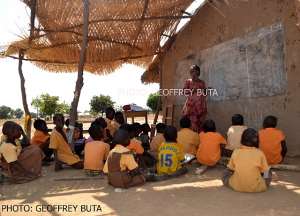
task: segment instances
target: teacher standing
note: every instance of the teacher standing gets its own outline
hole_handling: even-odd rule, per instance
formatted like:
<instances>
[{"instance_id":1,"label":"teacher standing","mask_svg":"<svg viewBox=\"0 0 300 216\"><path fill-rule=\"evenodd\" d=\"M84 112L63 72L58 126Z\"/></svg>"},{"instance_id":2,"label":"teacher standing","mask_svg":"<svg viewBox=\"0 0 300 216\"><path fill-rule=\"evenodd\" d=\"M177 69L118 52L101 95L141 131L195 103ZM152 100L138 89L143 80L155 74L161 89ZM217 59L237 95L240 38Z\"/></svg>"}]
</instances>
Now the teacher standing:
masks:
<instances>
[{"instance_id":1,"label":"teacher standing","mask_svg":"<svg viewBox=\"0 0 300 216\"><path fill-rule=\"evenodd\" d=\"M189 90L191 92L188 96L184 106L182 112L183 115L188 117L191 121L193 131L199 132L201 131L203 122L204 122L207 112L206 94L202 93L205 92L206 87L205 82L200 79L199 80L200 72L200 67L196 65L192 65L189 72L190 73L191 79L187 79L185 82L184 89Z\"/></svg>"}]
</instances>

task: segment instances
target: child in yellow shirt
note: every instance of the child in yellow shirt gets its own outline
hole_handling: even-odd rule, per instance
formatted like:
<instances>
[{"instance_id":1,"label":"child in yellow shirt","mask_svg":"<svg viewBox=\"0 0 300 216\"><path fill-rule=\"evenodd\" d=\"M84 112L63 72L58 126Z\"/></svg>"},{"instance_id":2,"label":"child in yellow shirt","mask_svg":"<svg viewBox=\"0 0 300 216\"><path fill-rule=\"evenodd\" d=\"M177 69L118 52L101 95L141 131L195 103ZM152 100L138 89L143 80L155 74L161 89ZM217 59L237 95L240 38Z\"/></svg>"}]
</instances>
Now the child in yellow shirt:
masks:
<instances>
[{"instance_id":1,"label":"child in yellow shirt","mask_svg":"<svg viewBox=\"0 0 300 216\"><path fill-rule=\"evenodd\" d=\"M181 129L178 133L177 142L183 145L183 151L186 155L186 153L191 154L195 156L196 155L200 140L199 139L199 134L195 132L191 129L191 122L189 118L185 116L180 120L180 125Z\"/></svg>"},{"instance_id":2,"label":"child in yellow shirt","mask_svg":"<svg viewBox=\"0 0 300 216\"><path fill-rule=\"evenodd\" d=\"M263 128L259 132L259 147L264 153L266 157L269 164L272 165L278 164L282 162L287 152L287 150L284 133L280 130L276 128L277 124L277 118L274 116L267 116L264 120L263 124Z\"/></svg>"},{"instance_id":3,"label":"child in yellow shirt","mask_svg":"<svg viewBox=\"0 0 300 216\"><path fill-rule=\"evenodd\" d=\"M175 127L171 126L167 126L164 133L164 137L166 141L161 144L158 151L157 173L160 175L167 174L165 175L170 175L181 171L182 166L181 163L184 159L183 149L181 144L177 143L177 130Z\"/></svg>"},{"instance_id":4,"label":"child in yellow shirt","mask_svg":"<svg viewBox=\"0 0 300 216\"><path fill-rule=\"evenodd\" d=\"M61 114L55 114L53 118L53 122L55 125L55 127L52 132L50 136L50 144L48 148L53 149L55 162L55 171L58 171L62 169L62 163L65 163L76 169L82 169L83 167L83 161L80 160L79 156L74 153L73 152L69 144L65 133L63 129L64 123L64 116Z\"/></svg>"},{"instance_id":5,"label":"child in yellow shirt","mask_svg":"<svg viewBox=\"0 0 300 216\"><path fill-rule=\"evenodd\" d=\"M258 140L259 140L257 131L251 128L249 128L243 132L241 140L242 146L234 151L228 164L228 168L225 172L222 180L224 185L229 187L236 191L243 192L261 192L266 191L271 181L271 175L266 158L263 152L256 147L258 144Z\"/></svg>"}]
</instances>

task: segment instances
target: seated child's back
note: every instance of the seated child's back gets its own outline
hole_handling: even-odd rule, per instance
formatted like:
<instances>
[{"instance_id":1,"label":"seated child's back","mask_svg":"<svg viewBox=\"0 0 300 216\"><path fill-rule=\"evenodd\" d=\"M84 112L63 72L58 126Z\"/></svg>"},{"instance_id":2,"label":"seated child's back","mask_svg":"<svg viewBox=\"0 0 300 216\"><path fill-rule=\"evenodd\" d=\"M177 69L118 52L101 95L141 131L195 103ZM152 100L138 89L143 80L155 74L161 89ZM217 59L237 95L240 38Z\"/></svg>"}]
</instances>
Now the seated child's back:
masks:
<instances>
[{"instance_id":1,"label":"seated child's back","mask_svg":"<svg viewBox=\"0 0 300 216\"><path fill-rule=\"evenodd\" d=\"M283 159L287 151L285 141L285 137L284 133L280 130L276 128L277 124L277 118L273 116L269 116L264 119L263 127L265 127L259 131L259 147L264 153L266 157L269 164L272 165L280 163Z\"/></svg>"},{"instance_id":2,"label":"seated child's back","mask_svg":"<svg viewBox=\"0 0 300 216\"><path fill-rule=\"evenodd\" d=\"M137 154L142 154L144 153L144 149L142 145L142 142L136 138L139 136L140 125L136 123L133 124L129 126L129 130L130 138L131 138L130 143L127 147L127 148Z\"/></svg>"},{"instance_id":3,"label":"seated child's back","mask_svg":"<svg viewBox=\"0 0 300 216\"><path fill-rule=\"evenodd\" d=\"M130 140L129 134L126 130L120 129L115 133L113 140L115 146L109 153L108 157L104 166L103 172L108 174L108 183L115 187L126 188L138 185L144 184L145 180L144 176L140 173L138 165L134 158L134 155L126 148L129 144Z\"/></svg>"},{"instance_id":4,"label":"seated child's back","mask_svg":"<svg viewBox=\"0 0 300 216\"><path fill-rule=\"evenodd\" d=\"M187 117L183 117L180 121L180 125L181 129L178 133L177 142L183 145L183 151L184 153L188 153L194 155L196 155L199 144L199 134L190 129L191 125L191 122L189 118Z\"/></svg>"},{"instance_id":5,"label":"seated child's back","mask_svg":"<svg viewBox=\"0 0 300 216\"><path fill-rule=\"evenodd\" d=\"M156 136L154 136L150 144L150 150L153 155L153 156L157 157L159 147L161 144L161 143L165 142L164 133L164 131L166 127L166 125L162 123L158 123L156 126Z\"/></svg>"},{"instance_id":6,"label":"seated child's back","mask_svg":"<svg viewBox=\"0 0 300 216\"><path fill-rule=\"evenodd\" d=\"M161 144L158 150L158 154L157 171L158 174L172 174L179 170L181 167L181 163L184 159L183 150L182 145L178 144L176 140L177 140L177 130L176 128L171 126L167 126L164 133L164 137L166 141Z\"/></svg>"},{"instance_id":7,"label":"seated child's back","mask_svg":"<svg viewBox=\"0 0 300 216\"><path fill-rule=\"evenodd\" d=\"M108 155L110 148L109 144L106 143L102 141L103 137L103 133L104 129L99 126L101 125L94 125L89 128L89 133L93 140L85 145L84 152L84 168L85 170L96 171L101 171L103 170L104 162L106 159Z\"/></svg>"},{"instance_id":8,"label":"seated child's back","mask_svg":"<svg viewBox=\"0 0 300 216\"><path fill-rule=\"evenodd\" d=\"M36 145L40 146L40 147L44 145L50 139L50 135L48 133L48 129L45 121L41 119L38 119L34 121L34 127L36 131L35 131L30 143Z\"/></svg>"},{"instance_id":9,"label":"seated child's back","mask_svg":"<svg viewBox=\"0 0 300 216\"><path fill-rule=\"evenodd\" d=\"M200 144L196 155L198 162L204 165L211 166L213 166L220 160L221 156L221 145L226 145L226 141L225 139L220 133L216 132L216 127L214 121L210 120L206 120L204 123L203 128L204 131L200 133L199 137L200 139Z\"/></svg>"},{"instance_id":10,"label":"seated child's back","mask_svg":"<svg viewBox=\"0 0 300 216\"><path fill-rule=\"evenodd\" d=\"M244 192L261 192L266 190L268 185L265 180L262 176L262 173L267 172L269 169L266 159L262 151L261 151L255 147L258 143L258 136L257 132L253 129L249 128L243 133L242 138L242 146L238 149L234 150L233 154L228 164L228 168L234 172L229 178L228 185L233 189L237 191Z\"/></svg>"},{"instance_id":11,"label":"seated child's back","mask_svg":"<svg viewBox=\"0 0 300 216\"><path fill-rule=\"evenodd\" d=\"M228 129L227 136L227 142L226 149L231 150L233 151L241 146L241 138L242 134L247 128L248 127L244 125L244 121L243 116L239 114L236 114L232 116L232 126Z\"/></svg>"}]
</instances>

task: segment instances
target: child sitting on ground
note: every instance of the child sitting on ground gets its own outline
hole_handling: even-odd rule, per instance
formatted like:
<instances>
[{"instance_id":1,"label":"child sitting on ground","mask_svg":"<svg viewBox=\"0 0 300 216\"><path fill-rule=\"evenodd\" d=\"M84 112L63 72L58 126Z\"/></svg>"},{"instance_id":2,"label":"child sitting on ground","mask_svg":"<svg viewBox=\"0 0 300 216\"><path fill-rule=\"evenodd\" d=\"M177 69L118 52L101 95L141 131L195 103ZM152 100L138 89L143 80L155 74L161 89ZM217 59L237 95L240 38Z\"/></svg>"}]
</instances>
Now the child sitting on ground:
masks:
<instances>
[{"instance_id":1,"label":"child sitting on ground","mask_svg":"<svg viewBox=\"0 0 300 216\"><path fill-rule=\"evenodd\" d=\"M114 111L113 107L108 107L105 112L106 114L106 116L105 120L107 124L106 132L107 136L111 141L113 137L115 132L116 132L118 128L118 123L117 125L114 119L115 117L115 109Z\"/></svg>"},{"instance_id":2,"label":"child sitting on ground","mask_svg":"<svg viewBox=\"0 0 300 216\"><path fill-rule=\"evenodd\" d=\"M83 124L81 123L76 122L75 125L73 135L72 145L74 146L74 152L79 156L81 156L85 146L85 139L83 135Z\"/></svg>"},{"instance_id":3,"label":"child sitting on ground","mask_svg":"<svg viewBox=\"0 0 300 216\"><path fill-rule=\"evenodd\" d=\"M198 162L203 165L210 166L215 166L220 159L221 157L221 150L223 146L227 144L225 139L220 133L216 132L216 128L215 123L213 120L206 120L203 125L203 130L204 131L199 134L200 142L196 157L197 157Z\"/></svg>"},{"instance_id":4,"label":"child sitting on ground","mask_svg":"<svg viewBox=\"0 0 300 216\"><path fill-rule=\"evenodd\" d=\"M147 151L150 150L150 140L149 133L151 130L149 124L145 123L146 124L142 124L141 127L142 132L139 136L139 140L142 142L142 146L146 152Z\"/></svg>"},{"instance_id":5,"label":"child sitting on ground","mask_svg":"<svg viewBox=\"0 0 300 216\"><path fill-rule=\"evenodd\" d=\"M83 163L76 154L73 153L68 142L66 135L63 129L64 123L64 116L61 114L55 114L53 118L53 122L55 125L55 127L52 132L50 138L50 143L49 148L53 149L55 158L55 171L62 169L62 162L67 164L71 166L76 169L82 169L83 167Z\"/></svg>"},{"instance_id":6,"label":"child sitting on ground","mask_svg":"<svg viewBox=\"0 0 300 216\"><path fill-rule=\"evenodd\" d=\"M129 126L130 143L127 147L128 149L132 151L136 154L141 155L144 153L144 149L142 145L142 142L136 138L139 136L140 132L140 124L138 123L134 123Z\"/></svg>"},{"instance_id":7,"label":"child sitting on ground","mask_svg":"<svg viewBox=\"0 0 300 216\"><path fill-rule=\"evenodd\" d=\"M84 165L85 173L89 176L96 176L101 174L103 169L104 163L107 157L110 150L110 145L102 141L104 136L103 137L104 130L100 125L94 124L89 129L89 133L93 140L85 145L84 152L85 152L84 157Z\"/></svg>"},{"instance_id":8,"label":"child sitting on ground","mask_svg":"<svg viewBox=\"0 0 300 216\"><path fill-rule=\"evenodd\" d=\"M124 124L125 124L125 120L122 112L118 111L117 113L116 111L114 118L114 122L116 126L116 127L118 130L120 126Z\"/></svg>"},{"instance_id":9,"label":"child sitting on ground","mask_svg":"<svg viewBox=\"0 0 300 216\"><path fill-rule=\"evenodd\" d=\"M182 166L181 163L184 159L183 148L181 144L177 143L177 130L175 127L171 126L167 126L164 133L165 142L163 142L160 146L158 150L158 151L157 174L162 175L172 175L176 173L181 174L182 172L182 174L186 172L186 169L182 170Z\"/></svg>"},{"instance_id":10,"label":"child sitting on ground","mask_svg":"<svg viewBox=\"0 0 300 216\"><path fill-rule=\"evenodd\" d=\"M223 153L224 156L229 157L230 157L233 151L241 146L241 138L242 134L247 128L248 127L244 125L244 120L243 116L239 114L236 114L232 116L232 126L228 129L227 136L227 144Z\"/></svg>"},{"instance_id":11,"label":"child sitting on ground","mask_svg":"<svg viewBox=\"0 0 300 216\"><path fill-rule=\"evenodd\" d=\"M154 136L150 144L150 153L153 157L157 159L159 146L161 145L161 143L165 142L164 133L166 126L164 123L158 123L156 126L156 136Z\"/></svg>"},{"instance_id":12,"label":"child sitting on ground","mask_svg":"<svg viewBox=\"0 0 300 216\"><path fill-rule=\"evenodd\" d=\"M263 124L263 128L259 132L259 147L264 153L267 159L269 165L273 165L278 164L282 162L287 152L287 150L284 133L280 130L276 128L277 124L277 118L274 116L267 116L264 120Z\"/></svg>"},{"instance_id":13,"label":"child sitting on ground","mask_svg":"<svg viewBox=\"0 0 300 216\"><path fill-rule=\"evenodd\" d=\"M50 140L50 136L48 132L48 128L46 123L45 121L41 119L38 119L34 121L34 125L35 131L30 143L33 145L35 145L41 148L42 151L44 152L45 156L44 160L46 161L50 161L53 153L53 149L49 149Z\"/></svg>"},{"instance_id":14,"label":"child sitting on ground","mask_svg":"<svg viewBox=\"0 0 300 216\"><path fill-rule=\"evenodd\" d=\"M233 190L241 192L261 192L266 191L271 181L271 173L268 166L266 158L263 152L256 147L258 144L258 133L253 129L249 128L243 132L241 140L242 146L234 151L228 164L228 168L225 172L222 180L224 185L232 188ZM262 172L264 174L262 177Z\"/></svg>"},{"instance_id":15,"label":"child sitting on ground","mask_svg":"<svg viewBox=\"0 0 300 216\"><path fill-rule=\"evenodd\" d=\"M41 174L42 158L43 160L44 155L42 151L39 147L35 145L31 145L27 147L22 148L19 138L21 137L22 133L22 127L12 121L8 121L3 124L2 133L4 134L1 136L0 145L0 163L1 171L8 177L11 182L16 183L22 183L30 181L38 178Z\"/></svg>"},{"instance_id":16,"label":"child sitting on ground","mask_svg":"<svg viewBox=\"0 0 300 216\"><path fill-rule=\"evenodd\" d=\"M177 141L181 144L183 145L183 150L184 154L189 154L196 155L199 144L199 134L195 132L191 129L191 123L190 119L186 116L185 116L181 118L180 123L181 130L178 132L178 136Z\"/></svg>"},{"instance_id":17,"label":"child sitting on ground","mask_svg":"<svg viewBox=\"0 0 300 216\"><path fill-rule=\"evenodd\" d=\"M144 176L140 173L138 165L134 158L134 155L126 147L129 145L130 141L129 133L125 130L119 129L115 134L113 141L115 143L115 147L110 151L108 157L104 166L103 172L108 174L108 183L113 186L119 188L127 188L144 184L145 180Z\"/></svg>"}]
</instances>

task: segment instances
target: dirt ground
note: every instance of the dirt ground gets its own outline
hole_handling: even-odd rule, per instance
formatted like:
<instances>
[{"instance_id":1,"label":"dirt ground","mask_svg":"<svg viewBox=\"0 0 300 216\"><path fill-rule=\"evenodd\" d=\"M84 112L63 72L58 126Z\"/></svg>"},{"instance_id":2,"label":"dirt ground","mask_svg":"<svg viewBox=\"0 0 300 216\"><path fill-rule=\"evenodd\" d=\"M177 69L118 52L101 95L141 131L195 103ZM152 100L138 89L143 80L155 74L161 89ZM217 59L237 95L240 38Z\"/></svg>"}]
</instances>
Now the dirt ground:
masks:
<instances>
[{"instance_id":1,"label":"dirt ground","mask_svg":"<svg viewBox=\"0 0 300 216\"><path fill-rule=\"evenodd\" d=\"M183 215L196 216L200 215L211 216L219 215L242 216L254 215L273 216L290 215L300 216L300 172L276 171L280 181L273 182L269 190L263 193L256 193L252 194L235 192L223 186L220 178L224 169L223 167L217 167L208 171L204 174L200 176L195 174L196 164L189 168L189 173L182 177L166 181L153 183L147 183L146 185L118 192L108 185L106 179L89 179L83 180L78 178L86 178L82 170L76 170L66 169L56 173L53 170L53 166L43 167L43 177L29 183L18 185L11 185L7 184L1 185L1 204L0 215L52 215L56 216L61 215L119 215L123 216L142 215ZM29 205L31 209L31 214L21 212L20 208L16 213L8 212L3 208L13 204ZM41 212L41 204L44 208L48 205L76 205L77 209L72 208L63 211L62 209L51 212ZM92 212L81 211L80 207L88 205ZM300 161L297 158L297 165Z\"/></svg>"}]
</instances>

